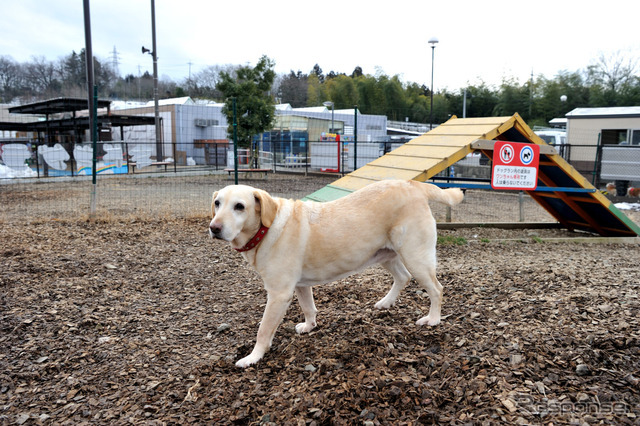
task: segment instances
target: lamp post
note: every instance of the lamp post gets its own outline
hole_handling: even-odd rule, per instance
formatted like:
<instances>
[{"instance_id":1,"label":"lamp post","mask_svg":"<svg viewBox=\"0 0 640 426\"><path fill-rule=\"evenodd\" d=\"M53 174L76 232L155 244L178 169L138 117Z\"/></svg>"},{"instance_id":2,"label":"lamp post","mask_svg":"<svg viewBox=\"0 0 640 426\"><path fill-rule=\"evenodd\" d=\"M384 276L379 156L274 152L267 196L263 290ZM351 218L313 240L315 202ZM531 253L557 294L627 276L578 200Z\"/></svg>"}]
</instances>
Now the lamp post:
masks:
<instances>
[{"instance_id":1,"label":"lamp post","mask_svg":"<svg viewBox=\"0 0 640 426\"><path fill-rule=\"evenodd\" d=\"M322 104L326 107L331 107L331 133L334 133L334 102L330 101L326 101Z\"/></svg>"},{"instance_id":2,"label":"lamp post","mask_svg":"<svg viewBox=\"0 0 640 426\"><path fill-rule=\"evenodd\" d=\"M433 98L434 94L433 89L434 61L434 57L435 45L440 41L435 37L433 37L428 40L428 42L431 46L432 52L432 59L431 88L430 111L430 131L433 127Z\"/></svg>"}]
</instances>

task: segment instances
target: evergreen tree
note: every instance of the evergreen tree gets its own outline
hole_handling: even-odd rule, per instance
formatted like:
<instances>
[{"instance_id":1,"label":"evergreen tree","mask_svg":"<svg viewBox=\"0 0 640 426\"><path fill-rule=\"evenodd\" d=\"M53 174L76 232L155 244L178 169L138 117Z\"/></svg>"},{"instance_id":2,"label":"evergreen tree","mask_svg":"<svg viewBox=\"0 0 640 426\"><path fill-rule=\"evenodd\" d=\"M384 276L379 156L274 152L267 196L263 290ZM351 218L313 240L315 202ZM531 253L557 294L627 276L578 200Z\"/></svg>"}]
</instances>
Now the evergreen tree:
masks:
<instances>
[{"instance_id":1,"label":"evergreen tree","mask_svg":"<svg viewBox=\"0 0 640 426\"><path fill-rule=\"evenodd\" d=\"M233 135L233 99L236 99L238 145L245 148L250 147L253 136L261 133L270 128L275 116L275 109L270 91L275 78L275 73L273 69L275 63L266 56L262 56L255 67L243 66L236 69L234 73L221 72L220 79L216 87L226 99L223 111L229 124L228 129L229 136Z\"/></svg>"}]
</instances>

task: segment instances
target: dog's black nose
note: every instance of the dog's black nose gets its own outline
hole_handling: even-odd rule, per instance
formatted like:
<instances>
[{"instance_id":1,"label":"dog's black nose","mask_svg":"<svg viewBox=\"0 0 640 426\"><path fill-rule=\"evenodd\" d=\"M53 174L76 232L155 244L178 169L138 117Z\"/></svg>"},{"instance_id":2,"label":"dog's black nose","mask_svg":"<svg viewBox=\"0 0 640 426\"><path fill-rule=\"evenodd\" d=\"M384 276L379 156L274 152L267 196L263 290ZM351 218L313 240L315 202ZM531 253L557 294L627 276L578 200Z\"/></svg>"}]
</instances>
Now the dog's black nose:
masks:
<instances>
[{"instance_id":1,"label":"dog's black nose","mask_svg":"<svg viewBox=\"0 0 640 426\"><path fill-rule=\"evenodd\" d=\"M210 224L210 231L214 236L219 237L221 233L222 229L222 225L216 224Z\"/></svg>"}]
</instances>

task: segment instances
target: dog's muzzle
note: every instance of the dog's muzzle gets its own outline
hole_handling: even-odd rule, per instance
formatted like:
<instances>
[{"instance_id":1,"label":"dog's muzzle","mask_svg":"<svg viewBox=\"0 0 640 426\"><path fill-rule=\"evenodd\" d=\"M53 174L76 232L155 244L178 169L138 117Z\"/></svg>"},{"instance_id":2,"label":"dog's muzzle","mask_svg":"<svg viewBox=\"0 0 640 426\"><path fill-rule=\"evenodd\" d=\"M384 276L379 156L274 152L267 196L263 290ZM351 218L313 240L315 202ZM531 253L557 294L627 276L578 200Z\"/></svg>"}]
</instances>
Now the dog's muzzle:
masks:
<instances>
[{"instance_id":1,"label":"dog's muzzle","mask_svg":"<svg viewBox=\"0 0 640 426\"><path fill-rule=\"evenodd\" d=\"M222 225L211 223L209 227L209 233L212 238L222 239Z\"/></svg>"}]
</instances>

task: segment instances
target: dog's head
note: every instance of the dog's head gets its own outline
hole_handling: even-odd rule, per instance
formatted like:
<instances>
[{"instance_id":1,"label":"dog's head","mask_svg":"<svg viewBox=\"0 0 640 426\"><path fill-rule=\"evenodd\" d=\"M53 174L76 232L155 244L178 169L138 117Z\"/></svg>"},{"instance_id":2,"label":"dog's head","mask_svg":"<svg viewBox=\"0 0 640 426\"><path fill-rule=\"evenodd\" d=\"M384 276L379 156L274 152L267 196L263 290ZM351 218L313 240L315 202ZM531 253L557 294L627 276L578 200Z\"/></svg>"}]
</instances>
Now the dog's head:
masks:
<instances>
[{"instance_id":1,"label":"dog's head","mask_svg":"<svg viewBox=\"0 0 640 426\"><path fill-rule=\"evenodd\" d=\"M214 193L212 201L212 219L209 226L209 236L231 242L233 246L241 247L254 236L262 224L267 227L271 226L276 216L278 206L276 202L266 191L243 185L230 185Z\"/></svg>"}]
</instances>

